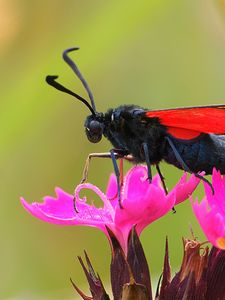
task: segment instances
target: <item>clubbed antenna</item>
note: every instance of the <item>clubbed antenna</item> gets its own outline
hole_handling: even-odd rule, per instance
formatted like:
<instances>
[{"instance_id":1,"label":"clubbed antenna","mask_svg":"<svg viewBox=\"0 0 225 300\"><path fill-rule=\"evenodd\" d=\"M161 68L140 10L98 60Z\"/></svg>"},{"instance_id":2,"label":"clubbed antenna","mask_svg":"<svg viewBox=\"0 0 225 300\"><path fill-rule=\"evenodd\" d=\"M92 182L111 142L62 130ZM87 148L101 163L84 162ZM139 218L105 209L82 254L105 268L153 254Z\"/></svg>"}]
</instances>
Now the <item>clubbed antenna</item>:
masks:
<instances>
[{"instance_id":1,"label":"clubbed antenna","mask_svg":"<svg viewBox=\"0 0 225 300\"><path fill-rule=\"evenodd\" d=\"M88 94L91 102L91 106L86 99L68 89L55 80L59 77L55 75L50 75L46 76L46 82L58 90L71 95L85 104L88 108L91 111L92 115L96 115L96 110L93 95L87 83L83 77L75 63L68 57L68 53L71 51L80 49L77 47L73 47L75 48L70 48L64 51L63 53L63 57L64 61L68 64L77 76L80 79Z\"/></svg>"},{"instance_id":2,"label":"clubbed antenna","mask_svg":"<svg viewBox=\"0 0 225 300\"><path fill-rule=\"evenodd\" d=\"M69 94L73 96L82 102L88 107L92 114L93 115L97 114L96 113L88 102L88 101L84 99L84 98L77 94L66 88L55 80L59 77L55 75L49 75L47 76L46 77L46 82L50 85L59 90L65 93Z\"/></svg>"},{"instance_id":3,"label":"clubbed antenna","mask_svg":"<svg viewBox=\"0 0 225 300\"><path fill-rule=\"evenodd\" d=\"M74 72L80 80L82 83L89 96L91 103L91 105L94 111L96 112L96 109L93 95L86 81L79 70L76 64L72 61L68 55L68 53L74 51L79 50L79 47L75 47L67 49L63 52L63 58L64 60Z\"/></svg>"}]
</instances>

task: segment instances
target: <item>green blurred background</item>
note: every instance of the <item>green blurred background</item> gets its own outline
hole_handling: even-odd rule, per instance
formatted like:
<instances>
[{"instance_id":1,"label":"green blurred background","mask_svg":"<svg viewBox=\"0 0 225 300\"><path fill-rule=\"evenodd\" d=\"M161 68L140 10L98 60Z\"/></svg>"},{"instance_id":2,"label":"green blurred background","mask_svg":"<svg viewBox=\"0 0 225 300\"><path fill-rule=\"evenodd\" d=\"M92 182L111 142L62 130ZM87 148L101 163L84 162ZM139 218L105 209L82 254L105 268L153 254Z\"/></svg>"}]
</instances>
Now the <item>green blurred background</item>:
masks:
<instances>
[{"instance_id":1,"label":"green blurred background","mask_svg":"<svg viewBox=\"0 0 225 300\"><path fill-rule=\"evenodd\" d=\"M165 108L179 106L225 103L225 0L170 0L110 1L100 0L88 1L69 0L65 1L0 0L0 20L1 100L0 117L1 139L0 155L1 175L0 181L1 187L0 229L1 233L0 278L0 299L75 299L76 295L69 282L69 277L73 278L80 287L87 291L87 285L76 257L86 249L90 256L96 269L107 286L109 279L110 250L106 239L102 233L92 228L56 226L39 221L22 209L19 198L22 194L29 202L38 201L45 195L54 195L54 187L59 186L71 193L80 180L84 163L88 153L106 151L112 146L105 140L98 144L90 144L84 134L83 123L88 111L82 104L48 86L43 79L48 74L60 74L61 82L81 95L86 96L80 83L62 60L61 53L65 48L77 45L82 49L73 55L94 93L98 110L104 112L110 107L131 103L150 108ZM199 239L205 240L192 214L190 206L188 202L178 207L176 214L169 213L166 217L149 226L141 236L151 268L152 277L157 280L161 271L165 240L165 236L169 235L171 262L174 271L178 268L182 254L181 236L190 236L189 225L190 223ZM104 191L112 165L110 161L96 159L91 166L89 180ZM162 169L171 188L176 182L183 172L162 163ZM200 189L197 194L201 197L202 193Z\"/></svg>"}]
</instances>

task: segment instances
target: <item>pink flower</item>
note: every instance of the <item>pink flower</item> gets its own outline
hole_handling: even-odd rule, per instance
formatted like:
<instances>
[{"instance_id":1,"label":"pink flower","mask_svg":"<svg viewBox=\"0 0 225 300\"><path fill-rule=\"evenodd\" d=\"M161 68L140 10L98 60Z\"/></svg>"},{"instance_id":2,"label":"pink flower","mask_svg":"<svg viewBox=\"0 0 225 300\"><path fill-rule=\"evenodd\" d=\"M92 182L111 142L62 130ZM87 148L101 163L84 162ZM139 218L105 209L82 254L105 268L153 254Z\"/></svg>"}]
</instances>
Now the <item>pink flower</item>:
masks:
<instances>
[{"instance_id":1,"label":"pink flower","mask_svg":"<svg viewBox=\"0 0 225 300\"><path fill-rule=\"evenodd\" d=\"M56 188L56 198L46 196L43 203L36 203L28 204L22 197L21 201L25 209L38 218L46 222L63 225L83 225L95 227L100 229L108 236L106 225L110 228L116 236L125 252L127 249L127 240L131 229L135 224L138 236L146 226L164 215L176 205L180 203L189 197L195 189L199 181L193 174L187 181L187 174L185 173L175 187L166 196L161 184L159 175L155 176L150 185L147 179L147 170L146 166L135 166L126 174L121 192L121 200L123 208L119 207L117 195L117 187L115 175L111 175L109 181L107 190L105 195L99 188L89 183L79 184L75 190L76 206L79 213L75 212L73 204L73 196L65 192L61 188ZM95 192L103 202L103 207L99 208L95 207L94 204L88 204L85 196L82 200L79 195L82 189L89 189Z\"/></svg>"},{"instance_id":2,"label":"pink flower","mask_svg":"<svg viewBox=\"0 0 225 300\"><path fill-rule=\"evenodd\" d=\"M205 193L205 197L199 204L197 200L193 201L192 199L192 207L195 214L201 227L205 234L208 240L216 247L221 249L225 249L225 177L221 176L220 172L215 170L214 168L212 178L212 183L214 190L214 195L211 189L208 185L204 183Z\"/></svg>"}]
</instances>

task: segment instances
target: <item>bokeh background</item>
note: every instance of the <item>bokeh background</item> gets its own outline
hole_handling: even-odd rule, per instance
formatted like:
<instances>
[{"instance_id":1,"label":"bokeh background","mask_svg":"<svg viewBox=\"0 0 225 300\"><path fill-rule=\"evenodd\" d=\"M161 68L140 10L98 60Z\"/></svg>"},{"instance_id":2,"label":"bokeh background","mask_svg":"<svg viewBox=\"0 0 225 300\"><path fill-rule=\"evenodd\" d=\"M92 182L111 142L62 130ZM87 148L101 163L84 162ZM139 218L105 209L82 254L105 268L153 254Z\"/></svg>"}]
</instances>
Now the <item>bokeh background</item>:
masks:
<instances>
[{"instance_id":1,"label":"bokeh background","mask_svg":"<svg viewBox=\"0 0 225 300\"><path fill-rule=\"evenodd\" d=\"M76 257L86 249L90 256L96 269L107 286L109 279L110 250L106 239L101 232L91 228L77 227L61 227L42 222L30 216L21 206L19 198L22 194L28 201L40 201L43 195L54 195L54 186L59 186L71 193L80 180L84 163L88 153L106 151L112 146L105 140L98 144L90 144L84 134L83 123L88 111L82 104L48 86L44 79L47 74L60 74L61 82L81 95L86 96L81 84L61 58L61 53L65 48L77 45L82 49L72 55L88 81L94 93L98 111L104 112L110 107L115 107L121 104L137 104L144 107L157 108L225 103L225 2L221 0L170 0L111 1L97 0L92 1L70 0L65 1L55 0L41 1L27 0L0 0L0 46L1 80L0 124L1 137L0 150L1 189L0 214L1 249L0 256L0 299L75 299L76 297L68 278L72 277L80 287L87 291L87 285ZM142 235L142 240L151 269L153 279L157 280L161 272L166 234L169 238L172 267L174 271L178 268L182 255L181 236L190 237L189 224L193 227L195 233L201 240L205 240L193 216L188 202L179 206L176 214L170 213L150 226ZM91 165L89 180L104 190L112 167L111 161L95 159ZM176 183L182 172L162 163L161 167L171 188ZM202 192L200 188L196 194L201 198Z\"/></svg>"}]
</instances>

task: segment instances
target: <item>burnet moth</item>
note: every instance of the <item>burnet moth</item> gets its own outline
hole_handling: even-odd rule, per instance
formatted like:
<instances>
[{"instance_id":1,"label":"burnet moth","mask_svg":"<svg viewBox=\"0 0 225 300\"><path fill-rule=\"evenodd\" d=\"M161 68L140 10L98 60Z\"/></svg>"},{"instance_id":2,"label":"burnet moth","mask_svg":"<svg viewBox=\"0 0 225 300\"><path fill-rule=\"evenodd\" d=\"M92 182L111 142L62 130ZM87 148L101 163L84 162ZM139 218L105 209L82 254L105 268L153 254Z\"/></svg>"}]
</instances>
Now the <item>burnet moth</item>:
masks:
<instances>
[{"instance_id":1,"label":"burnet moth","mask_svg":"<svg viewBox=\"0 0 225 300\"><path fill-rule=\"evenodd\" d=\"M101 139L103 135L111 142L113 149L106 153L95 153L89 154L85 165L82 182L87 179L88 168L91 157L108 157L112 159L114 169L117 179L119 199L121 186L120 175L120 169L117 164L116 158L124 158L136 164L145 162L148 170L148 177L150 182L152 177L151 166L155 165L163 184L165 191L167 191L163 176L158 165L162 160L196 176L207 182L213 190L210 182L198 173L204 171L206 175L211 174L214 167L225 175L225 105L216 105L193 107L187 107L158 110L151 110L142 108L136 105L122 105L114 109L110 109L105 113L97 112L94 100L93 95L87 83L74 62L68 55L69 52L80 49L77 47L66 49L63 53L63 59L69 66L81 81L90 99L90 104L86 99L66 88L56 81L59 76L46 76L47 83L57 89L73 96L82 102L87 106L91 113L86 119L84 126L88 140L93 143L98 143Z\"/></svg>"}]
</instances>

